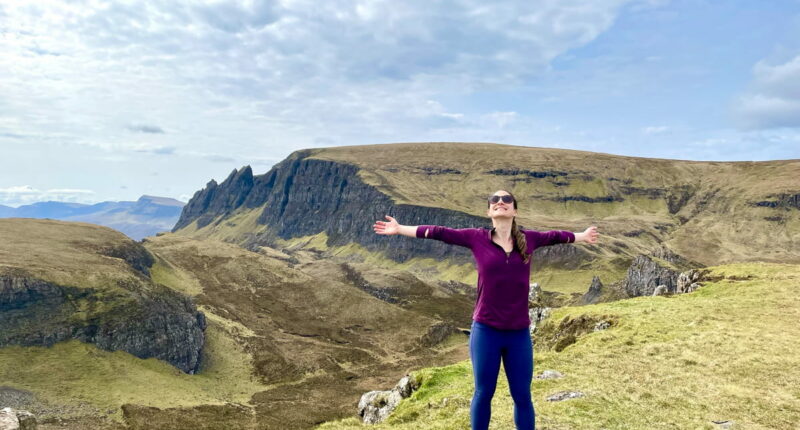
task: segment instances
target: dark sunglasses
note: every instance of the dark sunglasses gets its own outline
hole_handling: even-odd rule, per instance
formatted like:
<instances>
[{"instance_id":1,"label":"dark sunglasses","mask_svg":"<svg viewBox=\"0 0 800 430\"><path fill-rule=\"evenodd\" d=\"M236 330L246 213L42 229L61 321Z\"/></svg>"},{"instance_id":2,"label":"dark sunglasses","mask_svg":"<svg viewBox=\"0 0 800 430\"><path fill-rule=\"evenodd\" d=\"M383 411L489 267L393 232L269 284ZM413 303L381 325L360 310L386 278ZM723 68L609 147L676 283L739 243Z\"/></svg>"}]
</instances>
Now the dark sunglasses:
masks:
<instances>
[{"instance_id":1,"label":"dark sunglasses","mask_svg":"<svg viewBox=\"0 0 800 430\"><path fill-rule=\"evenodd\" d=\"M502 199L503 202L507 204L511 204L514 200L512 196L510 195L494 195L489 198L489 202L492 204L496 204L497 203Z\"/></svg>"}]
</instances>

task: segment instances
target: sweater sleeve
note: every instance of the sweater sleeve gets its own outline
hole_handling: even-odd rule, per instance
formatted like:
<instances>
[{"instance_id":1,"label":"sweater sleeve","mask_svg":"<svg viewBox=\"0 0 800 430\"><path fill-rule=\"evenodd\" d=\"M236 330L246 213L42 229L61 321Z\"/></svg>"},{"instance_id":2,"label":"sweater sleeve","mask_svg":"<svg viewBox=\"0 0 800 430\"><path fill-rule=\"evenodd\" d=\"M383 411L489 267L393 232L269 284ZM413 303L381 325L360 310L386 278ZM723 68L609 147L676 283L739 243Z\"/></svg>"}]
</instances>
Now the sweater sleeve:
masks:
<instances>
[{"instance_id":1,"label":"sweater sleeve","mask_svg":"<svg viewBox=\"0 0 800 430\"><path fill-rule=\"evenodd\" d=\"M471 248L476 228L456 229L442 226L428 225L421 225L417 227L416 234L417 238L440 240L446 243Z\"/></svg>"},{"instance_id":2,"label":"sweater sleeve","mask_svg":"<svg viewBox=\"0 0 800 430\"><path fill-rule=\"evenodd\" d=\"M572 231L554 230L542 232L533 230L526 230L528 240L530 241L533 249L544 246L548 246L563 243L575 243L575 236Z\"/></svg>"}]
</instances>

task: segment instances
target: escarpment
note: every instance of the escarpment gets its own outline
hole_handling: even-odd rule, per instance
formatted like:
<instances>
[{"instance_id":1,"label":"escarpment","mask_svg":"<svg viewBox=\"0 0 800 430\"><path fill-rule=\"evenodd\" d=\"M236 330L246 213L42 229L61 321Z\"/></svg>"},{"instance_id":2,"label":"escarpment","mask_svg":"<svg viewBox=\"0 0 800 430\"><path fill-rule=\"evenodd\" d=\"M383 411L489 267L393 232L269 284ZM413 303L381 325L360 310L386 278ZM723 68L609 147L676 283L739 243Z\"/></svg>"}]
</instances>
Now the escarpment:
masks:
<instances>
[{"instance_id":1,"label":"escarpment","mask_svg":"<svg viewBox=\"0 0 800 430\"><path fill-rule=\"evenodd\" d=\"M614 247L557 246L537 254L533 264L561 269L583 268L616 258L629 260L664 243L685 259L709 265L733 261L800 261L800 252L791 230L800 220L796 205L800 182L796 173L800 162L791 160L749 163L729 162L702 162L629 157L557 149L439 142L435 143L372 145L298 150L263 175L254 175L249 166L234 171L220 184L213 181L193 196L173 231L213 230L226 240L255 249L259 245L276 246L281 241L319 235L328 248L356 244L400 264L414 257L445 258L458 265L471 261L468 250L440 243L374 235L371 224L389 214L405 225L434 224L458 228L491 226L485 211L485 196L498 188L513 192L521 203L518 225L540 231L558 229L580 231L595 224ZM245 213L251 225L238 230L236 217Z\"/></svg>"},{"instance_id":2,"label":"escarpment","mask_svg":"<svg viewBox=\"0 0 800 430\"><path fill-rule=\"evenodd\" d=\"M397 203L389 196L363 181L358 174L358 167L352 164L309 158L311 151L298 151L263 175L253 177L249 165L232 174L221 184L212 181L202 190L198 191L185 208L173 231L177 231L195 222L198 228L221 223L238 209L263 208L256 222L269 228L266 233L250 236L245 243L246 247L253 248L259 245L273 246L276 239L287 239L325 233L327 246L344 246L355 242L370 251L383 253L392 260L401 263L415 257L449 258L455 263L463 264L472 261L469 250L435 241L413 241L403 237L375 235L371 227L373 220L385 220L385 215L391 215L405 225L444 225L454 228L469 228L492 227L487 217L481 217L450 209ZM567 245L538 249L535 254L536 265L576 265L589 258L585 252Z\"/></svg>"},{"instance_id":3,"label":"escarpment","mask_svg":"<svg viewBox=\"0 0 800 430\"><path fill-rule=\"evenodd\" d=\"M0 243L0 255L4 256L0 268L0 345L47 346L71 339L76 339L109 351L122 350L141 358L156 358L166 361L186 373L194 373L199 370L204 340L205 319L188 297L153 282L148 275L154 259L143 246L110 229L89 224L27 219L0 220L0 232L6 240Z\"/></svg>"}]
</instances>

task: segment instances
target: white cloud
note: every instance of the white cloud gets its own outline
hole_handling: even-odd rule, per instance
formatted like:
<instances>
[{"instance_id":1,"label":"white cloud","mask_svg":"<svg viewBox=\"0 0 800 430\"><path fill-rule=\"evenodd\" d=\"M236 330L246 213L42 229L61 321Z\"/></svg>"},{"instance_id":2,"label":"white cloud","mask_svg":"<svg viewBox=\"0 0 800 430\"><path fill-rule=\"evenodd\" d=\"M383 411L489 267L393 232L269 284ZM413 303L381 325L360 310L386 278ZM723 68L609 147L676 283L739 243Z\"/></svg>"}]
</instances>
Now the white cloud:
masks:
<instances>
[{"instance_id":1,"label":"white cloud","mask_svg":"<svg viewBox=\"0 0 800 430\"><path fill-rule=\"evenodd\" d=\"M734 111L738 118L741 126L750 129L763 129L787 127L800 127L800 54L784 64L770 65L763 61L759 61L753 68L754 79L751 89L738 99L737 103L734 107Z\"/></svg>"},{"instance_id":2,"label":"white cloud","mask_svg":"<svg viewBox=\"0 0 800 430\"><path fill-rule=\"evenodd\" d=\"M76 203L93 203L95 191L84 189L56 189L40 190L27 185L0 188L0 204L11 206L18 206L43 201L58 201Z\"/></svg>"},{"instance_id":3,"label":"white cloud","mask_svg":"<svg viewBox=\"0 0 800 430\"><path fill-rule=\"evenodd\" d=\"M649 135L655 135L668 133L670 131L669 127L665 126L649 126L642 129L642 133Z\"/></svg>"},{"instance_id":4,"label":"white cloud","mask_svg":"<svg viewBox=\"0 0 800 430\"><path fill-rule=\"evenodd\" d=\"M554 59L595 39L612 26L623 7L641 0L593 2L546 0L536 2L463 0L390 2L383 0L333 1L284 0L277 2L230 1L226 2L3 2L0 9L3 22L0 52L0 148L13 147L16 160L30 160L29 171L44 161L53 178L83 176L77 186L97 189L97 198L112 199L122 183L136 184L140 193L157 194L171 186L170 195L192 194L212 177L224 179L231 168L251 164L264 168L299 148L384 142L454 140L567 145L572 142L522 113L514 105L462 103L473 94L490 95L495 91L513 92L547 72ZM0 183L34 182L8 162L0 161ZM158 180L148 176L154 169L163 173ZM646 1L647 8L660 2Z\"/></svg>"},{"instance_id":5,"label":"white cloud","mask_svg":"<svg viewBox=\"0 0 800 430\"><path fill-rule=\"evenodd\" d=\"M189 3L59 3L13 4L4 6L6 36L0 43L4 53L0 68L5 69L0 114L19 120L10 132L60 133L62 143L79 141L114 151L126 151L126 129L154 139L161 146L212 152L223 131L239 130L246 141L266 134L305 146L313 135L336 135L338 141L349 141L352 136L386 137L413 134L467 119L463 113L424 106L449 94L500 88L510 88L542 72L554 57L590 41L610 27L625 0L592 3L549 0L535 3L509 1L488 3L475 0L436 2L341 1L321 2L310 1ZM163 128L151 124L171 124L169 134Z\"/></svg>"}]
</instances>

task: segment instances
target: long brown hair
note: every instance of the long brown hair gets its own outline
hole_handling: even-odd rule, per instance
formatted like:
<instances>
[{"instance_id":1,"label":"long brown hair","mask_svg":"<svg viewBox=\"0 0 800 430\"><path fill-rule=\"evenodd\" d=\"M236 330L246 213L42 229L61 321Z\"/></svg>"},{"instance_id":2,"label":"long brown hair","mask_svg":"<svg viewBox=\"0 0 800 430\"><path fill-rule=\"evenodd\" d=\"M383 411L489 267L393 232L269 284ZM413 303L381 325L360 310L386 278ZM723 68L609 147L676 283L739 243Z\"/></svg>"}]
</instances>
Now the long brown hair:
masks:
<instances>
[{"instance_id":1,"label":"long brown hair","mask_svg":"<svg viewBox=\"0 0 800 430\"><path fill-rule=\"evenodd\" d=\"M522 231L518 226L514 217L512 221L511 233L514 239L516 249L518 249L522 256L524 264L528 264L530 260L531 255L527 253L527 244L525 235ZM517 209L517 199L513 195L513 194L505 190L497 190L500 191L506 191L513 199L513 206L516 211ZM491 208L491 202L487 201L487 208Z\"/></svg>"}]
</instances>

